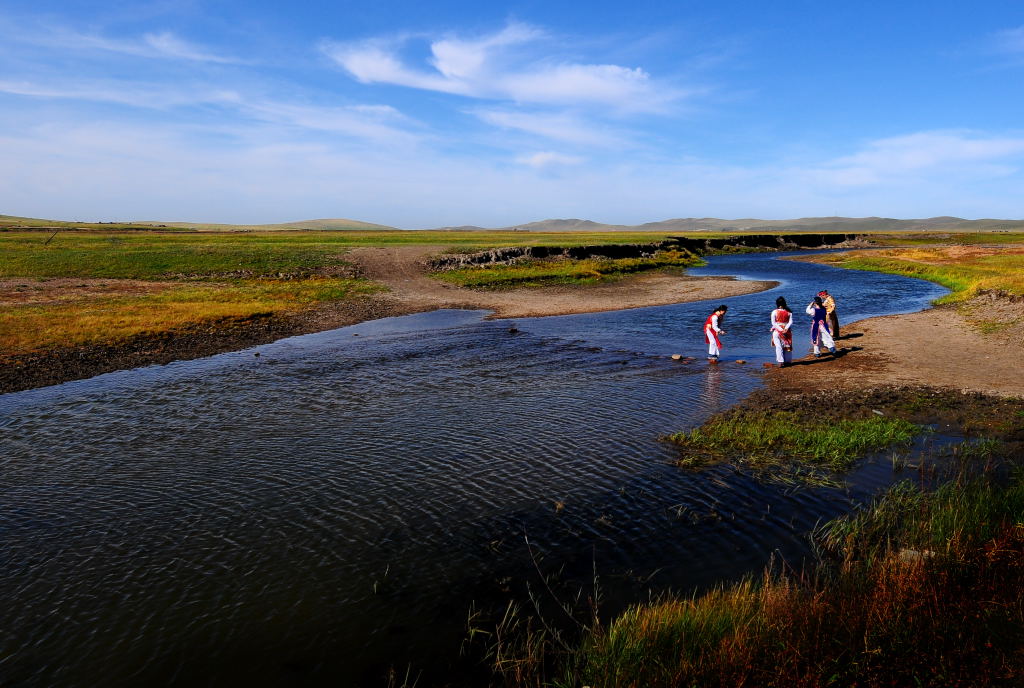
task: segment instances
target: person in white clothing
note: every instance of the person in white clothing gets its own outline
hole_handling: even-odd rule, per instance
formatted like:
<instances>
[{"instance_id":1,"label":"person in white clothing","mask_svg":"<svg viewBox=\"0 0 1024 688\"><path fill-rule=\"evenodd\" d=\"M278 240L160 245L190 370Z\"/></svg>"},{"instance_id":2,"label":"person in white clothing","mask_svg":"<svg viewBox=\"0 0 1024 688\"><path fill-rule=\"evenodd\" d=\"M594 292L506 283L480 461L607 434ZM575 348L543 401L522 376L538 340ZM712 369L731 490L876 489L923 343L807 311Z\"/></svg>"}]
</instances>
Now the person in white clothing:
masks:
<instances>
[{"instance_id":1,"label":"person in white clothing","mask_svg":"<svg viewBox=\"0 0 1024 688\"><path fill-rule=\"evenodd\" d=\"M725 330L721 327L724 323L724 316L728 308L726 305L720 305L706 320L704 326L705 339L708 344L708 361L716 364L721 353L721 342L718 335L724 334Z\"/></svg>"},{"instance_id":2,"label":"person in white clothing","mask_svg":"<svg viewBox=\"0 0 1024 688\"><path fill-rule=\"evenodd\" d=\"M782 367L790 365L792 361L792 313L783 297L777 297L776 302L776 309L771 312L771 340L775 350L777 363Z\"/></svg>"},{"instance_id":3,"label":"person in white clothing","mask_svg":"<svg viewBox=\"0 0 1024 688\"><path fill-rule=\"evenodd\" d=\"M835 344L830 332L827 317L827 311L820 296L815 296L813 301L806 307L806 313L812 317L811 330L811 341L815 357L821 357L820 345L824 344L833 355L836 353Z\"/></svg>"}]
</instances>

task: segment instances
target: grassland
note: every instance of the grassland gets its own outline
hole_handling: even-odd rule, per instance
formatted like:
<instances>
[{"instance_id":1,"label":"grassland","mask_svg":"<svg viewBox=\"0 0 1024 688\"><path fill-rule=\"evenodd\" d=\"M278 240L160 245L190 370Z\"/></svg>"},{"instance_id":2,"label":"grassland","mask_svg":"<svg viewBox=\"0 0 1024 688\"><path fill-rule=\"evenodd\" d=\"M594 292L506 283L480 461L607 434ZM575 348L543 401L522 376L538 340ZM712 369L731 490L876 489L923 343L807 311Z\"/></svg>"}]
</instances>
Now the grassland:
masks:
<instances>
[{"instance_id":1,"label":"grassland","mask_svg":"<svg viewBox=\"0 0 1024 688\"><path fill-rule=\"evenodd\" d=\"M83 288L99 281L138 280L153 283L152 288L97 296L84 289L46 298L7 300L0 316L0 337L7 357L42 349L117 341L138 334L168 331L190 324L257 315L292 312L321 303L344 300L379 291L381 287L353 277L345 257L350 248L415 244L436 245L439 252L453 248L471 250L508 245L580 245L608 243L661 241L665 235L611 233L559 235L551 234L370 231L237 233L68 231L52 232L0 232L0 280L5 280L12 296L19 292L60 292L54 284L47 288L46 281L81 279Z\"/></svg>"}]
</instances>

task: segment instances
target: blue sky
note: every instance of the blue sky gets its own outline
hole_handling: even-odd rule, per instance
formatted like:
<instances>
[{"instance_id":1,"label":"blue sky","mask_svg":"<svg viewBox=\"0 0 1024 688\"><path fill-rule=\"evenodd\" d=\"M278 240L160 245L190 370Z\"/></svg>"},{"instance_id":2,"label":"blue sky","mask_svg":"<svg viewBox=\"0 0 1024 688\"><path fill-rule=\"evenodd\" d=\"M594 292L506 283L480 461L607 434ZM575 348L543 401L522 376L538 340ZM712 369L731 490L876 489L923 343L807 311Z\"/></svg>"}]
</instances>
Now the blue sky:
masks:
<instances>
[{"instance_id":1,"label":"blue sky","mask_svg":"<svg viewBox=\"0 0 1024 688\"><path fill-rule=\"evenodd\" d=\"M3 0L0 14L0 213L68 220L176 220L248 223L343 217L409 228L455 225L508 226L556 216L634 224L676 217L933 216L1024 218L1024 4L1017 2L716 2L455 2L274 2L223 0L100 2Z\"/></svg>"}]
</instances>

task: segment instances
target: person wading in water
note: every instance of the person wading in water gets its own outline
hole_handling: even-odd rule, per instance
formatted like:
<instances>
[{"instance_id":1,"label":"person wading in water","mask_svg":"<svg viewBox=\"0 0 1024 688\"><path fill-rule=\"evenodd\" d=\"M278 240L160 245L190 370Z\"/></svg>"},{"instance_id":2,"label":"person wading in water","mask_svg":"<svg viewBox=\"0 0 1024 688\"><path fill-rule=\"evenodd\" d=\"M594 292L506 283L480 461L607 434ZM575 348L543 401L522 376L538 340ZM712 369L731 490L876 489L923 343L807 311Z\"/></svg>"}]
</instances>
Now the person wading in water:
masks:
<instances>
[{"instance_id":1,"label":"person wading in water","mask_svg":"<svg viewBox=\"0 0 1024 688\"><path fill-rule=\"evenodd\" d=\"M777 297L776 302L776 309L771 312L771 340L776 352L776 360L780 367L786 367L792 363L792 313L783 297Z\"/></svg>"},{"instance_id":2,"label":"person wading in water","mask_svg":"<svg viewBox=\"0 0 1024 688\"><path fill-rule=\"evenodd\" d=\"M720 305L706 320L704 327L705 338L708 345L708 359L710 363L717 363L721 352L721 342L718 335L724 334L725 330L721 328L724 323L724 316L728 308L726 305Z\"/></svg>"}]
</instances>

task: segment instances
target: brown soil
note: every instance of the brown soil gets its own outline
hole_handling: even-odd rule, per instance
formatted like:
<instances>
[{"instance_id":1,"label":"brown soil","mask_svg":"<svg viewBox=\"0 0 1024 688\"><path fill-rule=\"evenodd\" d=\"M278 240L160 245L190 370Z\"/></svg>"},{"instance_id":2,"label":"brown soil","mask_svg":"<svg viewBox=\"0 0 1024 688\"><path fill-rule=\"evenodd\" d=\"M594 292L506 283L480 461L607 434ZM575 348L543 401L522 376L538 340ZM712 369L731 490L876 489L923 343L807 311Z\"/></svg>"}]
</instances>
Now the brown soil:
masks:
<instances>
[{"instance_id":1,"label":"brown soil","mask_svg":"<svg viewBox=\"0 0 1024 688\"><path fill-rule=\"evenodd\" d=\"M612 310L727 297L771 288L775 283L739 281L728 278L697 278L665 274L640 275L593 286L572 286L492 292L475 291L442 283L427 277L427 261L438 249L432 245L356 249L345 258L355 263L358 274L389 286L389 292L324 305L297 313L205 322L174 331L136 337L111 344L46 350L27 355L6 357L0 352L0 394L85 378L111 371L196 358L270 342L284 337L331 329L374 319L445 308L489 309L495 311L494 317L525 317ZM40 303L159 290L181 283L120 280L90 280L66 279L45 281L9 280L0 284L1 305Z\"/></svg>"},{"instance_id":2,"label":"brown soil","mask_svg":"<svg viewBox=\"0 0 1024 688\"><path fill-rule=\"evenodd\" d=\"M860 389L890 385L921 385L1004 396L1024 397L1024 371L1021 342L1024 338L1024 303L992 294L978 297L963 306L942 306L911 314L874 318L841 327L838 356L805 357L787 369L773 369L767 377L772 390L786 394L819 390ZM796 336L797 347L803 345Z\"/></svg>"}]
</instances>

